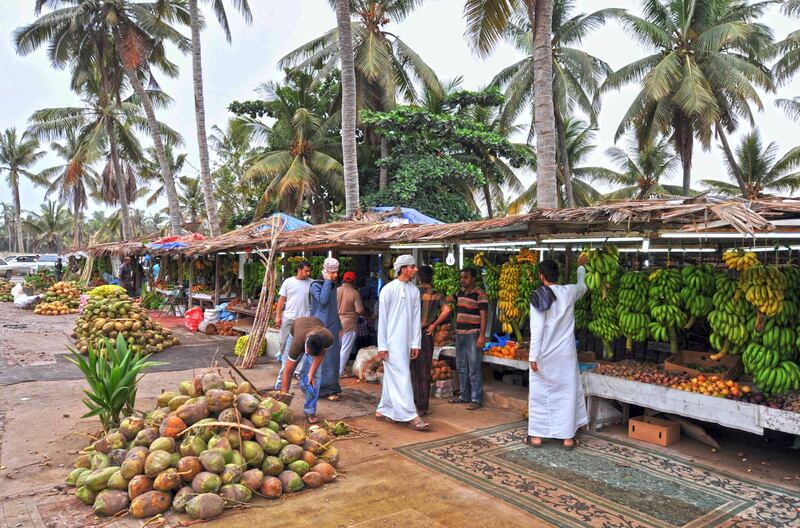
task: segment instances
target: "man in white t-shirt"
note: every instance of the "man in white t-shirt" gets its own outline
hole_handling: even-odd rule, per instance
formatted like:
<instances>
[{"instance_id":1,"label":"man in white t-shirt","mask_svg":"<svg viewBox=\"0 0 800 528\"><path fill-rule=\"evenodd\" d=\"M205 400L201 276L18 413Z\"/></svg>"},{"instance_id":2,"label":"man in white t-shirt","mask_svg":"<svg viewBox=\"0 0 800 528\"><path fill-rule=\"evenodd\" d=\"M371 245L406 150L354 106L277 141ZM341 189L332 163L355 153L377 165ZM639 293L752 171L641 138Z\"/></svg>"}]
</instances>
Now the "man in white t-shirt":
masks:
<instances>
[{"instance_id":1,"label":"man in white t-shirt","mask_svg":"<svg viewBox=\"0 0 800 528\"><path fill-rule=\"evenodd\" d=\"M276 390L280 389L281 381L286 362L287 343L294 320L300 317L307 317L310 312L309 290L312 282L310 278L311 264L306 261L300 261L295 276L284 281L279 291L279 299L277 303L275 321L277 326L280 330L280 354L278 358L281 364L275 385Z\"/></svg>"}]
</instances>

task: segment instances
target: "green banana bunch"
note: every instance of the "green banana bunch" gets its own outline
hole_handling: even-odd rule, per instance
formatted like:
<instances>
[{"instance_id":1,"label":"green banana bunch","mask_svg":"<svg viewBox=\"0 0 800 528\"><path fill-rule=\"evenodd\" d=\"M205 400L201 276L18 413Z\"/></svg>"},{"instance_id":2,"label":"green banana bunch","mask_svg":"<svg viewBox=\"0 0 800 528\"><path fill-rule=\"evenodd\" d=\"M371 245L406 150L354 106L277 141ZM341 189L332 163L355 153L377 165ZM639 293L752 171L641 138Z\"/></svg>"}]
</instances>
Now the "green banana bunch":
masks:
<instances>
[{"instance_id":1,"label":"green banana bunch","mask_svg":"<svg viewBox=\"0 0 800 528\"><path fill-rule=\"evenodd\" d=\"M753 332L747 329L748 317L755 312L750 305L736 300L737 283L724 272L718 272L715 277L716 290L712 297L713 310L708 314L707 319L711 328L711 333L709 337L711 347L718 352L710 357L717 361L728 354L739 355Z\"/></svg>"},{"instance_id":2,"label":"green banana bunch","mask_svg":"<svg viewBox=\"0 0 800 528\"><path fill-rule=\"evenodd\" d=\"M622 335L619 325L616 310L618 302L618 287L620 275L619 256L618 248L607 244L598 249L584 249L583 254L586 258L585 268L586 272L585 282L591 294L591 320L587 326L590 332L603 341L605 358L613 357L612 342Z\"/></svg>"},{"instance_id":3,"label":"green banana bunch","mask_svg":"<svg viewBox=\"0 0 800 528\"><path fill-rule=\"evenodd\" d=\"M684 285L680 292L680 295L684 305L690 316L685 329L692 328L698 318L705 318L714 308L712 298L716 290L714 268L709 264L704 264L700 265L688 265L681 269L681 274Z\"/></svg>"},{"instance_id":4,"label":"green banana bunch","mask_svg":"<svg viewBox=\"0 0 800 528\"><path fill-rule=\"evenodd\" d=\"M746 373L751 374L756 385L767 395L782 394L792 390L797 391L800 387L800 366L794 362L781 359L781 353L776 350L769 349L752 341L744 350L742 357Z\"/></svg>"},{"instance_id":5,"label":"green banana bunch","mask_svg":"<svg viewBox=\"0 0 800 528\"><path fill-rule=\"evenodd\" d=\"M758 264L748 268L741 273L739 281L739 294L744 295L745 299L756 307L761 314L771 317L776 316L783 308L787 278L777 267Z\"/></svg>"},{"instance_id":6,"label":"green banana bunch","mask_svg":"<svg viewBox=\"0 0 800 528\"><path fill-rule=\"evenodd\" d=\"M531 295L541 284L539 277L538 264L526 263L520 264L520 276L519 287L516 300L517 307L521 315L520 319L523 319L529 315L530 309L530 301Z\"/></svg>"},{"instance_id":7,"label":"green banana bunch","mask_svg":"<svg viewBox=\"0 0 800 528\"><path fill-rule=\"evenodd\" d=\"M483 279L485 292L490 300L495 301L499 298L500 282L499 283L500 271L497 266L485 266L483 270Z\"/></svg>"},{"instance_id":8,"label":"green banana bunch","mask_svg":"<svg viewBox=\"0 0 800 528\"><path fill-rule=\"evenodd\" d=\"M597 292L598 290L603 297L607 296L609 291L615 284L619 276L620 271L619 262L619 251L615 246L606 244L602 248L589 250L589 249L584 250L583 254L586 255L586 283L590 291Z\"/></svg>"},{"instance_id":9,"label":"green banana bunch","mask_svg":"<svg viewBox=\"0 0 800 528\"><path fill-rule=\"evenodd\" d=\"M588 330L603 341L605 358L613 358L612 342L622 335L618 322L616 307L618 303L618 295L617 291L613 289L609 289L605 297L598 294L593 294L591 298L591 313L592 319L587 326Z\"/></svg>"},{"instance_id":10,"label":"green banana bunch","mask_svg":"<svg viewBox=\"0 0 800 528\"><path fill-rule=\"evenodd\" d=\"M620 280L619 299L617 306L617 312L619 327L622 335L626 337L626 349L631 350L634 341L639 342L645 341L649 334L649 327L651 320L649 315L648 294L649 283L644 273L631 271L623 274Z\"/></svg>"},{"instance_id":11,"label":"green banana bunch","mask_svg":"<svg viewBox=\"0 0 800 528\"><path fill-rule=\"evenodd\" d=\"M676 353L678 349L677 330L685 327L688 320L688 316L684 309L683 303L680 294L683 284L681 272L673 268L655 270L649 277L650 287L648 294L650 315L653 321L665 328L668 335L672 353ZM659 338L663 336L659 328Z\"/></svg>"},{"instance_id":12,"label":"green banana bunch","mask_svg":"<svg viewBox=\"0 0 800 528\"><path fill-rule=\"evenodd\" d=\"M432 285L435 290L444 295L449 296L454 295L460 288L460 274L457 268L449 266L445 263L440 262L433 264L433 276Z\"/></svg>"}]
</instances>

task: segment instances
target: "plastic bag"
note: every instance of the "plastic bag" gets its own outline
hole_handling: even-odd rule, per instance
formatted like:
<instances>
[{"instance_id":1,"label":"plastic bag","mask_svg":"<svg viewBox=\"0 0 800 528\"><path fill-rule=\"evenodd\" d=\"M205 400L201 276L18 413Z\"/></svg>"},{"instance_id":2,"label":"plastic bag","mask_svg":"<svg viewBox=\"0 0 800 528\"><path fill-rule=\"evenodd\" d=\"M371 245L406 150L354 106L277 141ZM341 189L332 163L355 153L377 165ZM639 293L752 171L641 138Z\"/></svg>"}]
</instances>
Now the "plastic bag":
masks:
<instances>
[{"instance_id":1,"label":"plastic bag","mask_svg":"<svg viewBox=\"0 0 800 528\"><path fill-rule=\"evenodd\" d=\"M189 331L194 332L198 330L199 324L203 321L204 317L203 310L199 307L194 307L186 312L184 324Z\"/></svg>"},{"instance_id":2,"label":"plastic bag","mask_svg":"<svg viewBox=\"0 0 800 528\"><path fill-rule=\"evenodd\" d=\"M356 357L352 370L359 380L370 382L378 382L382 376L380 376L378 370L383 363L375 357L379 354L377 347L367 347L359 350Z\"/></svg>"},{"instance_id":3,"label":"plastic bag","mask_svg":"<svg viewBox=\"0 0 800 528\"><path fill-rule=\"evenodd\" d=\"M24 290L23 286L19 283L18 283L12 288L11 293L11 295L15 298L19 296L24 294Z\"/></svg>"}]
</instances>

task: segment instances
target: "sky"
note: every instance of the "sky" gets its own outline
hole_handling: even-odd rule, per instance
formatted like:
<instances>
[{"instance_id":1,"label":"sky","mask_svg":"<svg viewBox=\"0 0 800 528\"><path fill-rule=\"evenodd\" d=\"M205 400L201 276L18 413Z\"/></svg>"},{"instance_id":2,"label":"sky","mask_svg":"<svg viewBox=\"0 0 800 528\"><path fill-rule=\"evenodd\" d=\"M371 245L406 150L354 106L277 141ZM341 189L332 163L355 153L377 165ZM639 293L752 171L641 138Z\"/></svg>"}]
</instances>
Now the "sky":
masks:
<instances>
[{"instance_id":1,"label":"sky","mask_svg":"<svg viewBox=\"0 0 800 528\"><path fill-rule=\"evenodd\" d=\"M286 3L278 0L250 0L254 21L249 27L230 7L228 13L234 40L229 45L215 19L210 19L202 38L203 65L207 126L217 125L223 128L231 115L226 108L231 101L257 98L254 89L266 80L280 80L283 76L276 65L283 55L335 26L335 14L327 0L295 0L288 9ZM433 69L442 80L462 76L467 89L483 88L499 70L522 58L515 50L501 44L489 58L479 58L470 50L464 38L463 0L428 0L400 24L393 20L387 28L409 44ZM0 99L4 107L0 115L0 130L15 126L20 131L26 128L30 114L40 108L78 105L79 100L69 89L69 73L51 68L44 48L24 58L16 55L11 36L15 29L34 20L32 0L1 0L0 5L0 33L4 39L0 45ZM158 118L182 133L190 166L183 173L192 177L198 165L190 56L183 56L173 49L170 58L180 66L181 75L176 79L159 78L162 88L176 100L171 108L158 111ZM774 94L761 94L765 109L755 117L764 141L776 141L780 155L798 143L800 124L791 122L773 103L776 98L789 98L800 93L800 76ZM586 38L582 47L604 60L615 70L643 56L648 50L637 43L613 20ZM618 92L608 93L603 99L596 150L587 163L593 165L611 166L602 151L613 145L615 130L638 89L631 85ZM708 153L696 145L693 166L693 179L726 179L722 153L715 147ZM612 6L640 13L637 0L576 0L576 14ZM799 21L785 18L775 7L764 19L779 40L798 27ZM44 191L25 181L21 190L22 210L37 210L45 198ZM11 192L4 180L0 187L0 202L12 202ZM40 170L58 163L58 159L48 154L35 169ZM739 136L750 130L746 124L730 141L735 145ZM533 175L522 175L523 182L531 182ZM670 183L679 183L680 176L677 172ZM145 209L144 199L133 206ZM520 116L520 122L527 121L527 116Z\"/></svg>"}]
</instances>

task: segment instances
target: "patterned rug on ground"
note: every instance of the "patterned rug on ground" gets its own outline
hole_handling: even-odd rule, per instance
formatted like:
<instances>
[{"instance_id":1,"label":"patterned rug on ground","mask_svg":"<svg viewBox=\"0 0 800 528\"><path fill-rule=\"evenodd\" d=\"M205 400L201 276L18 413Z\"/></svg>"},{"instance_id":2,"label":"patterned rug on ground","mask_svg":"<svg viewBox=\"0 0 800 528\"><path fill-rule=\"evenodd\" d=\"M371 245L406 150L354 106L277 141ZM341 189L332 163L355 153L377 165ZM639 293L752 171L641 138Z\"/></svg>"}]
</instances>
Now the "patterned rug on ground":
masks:
<instances>
[{"instance_id":1,"label":"patterned rug on ground","mask_svg":"<svg viewBox=\"0 0 800 528\"><path fill-rule=\"evenodd\" d=\"M476 431L453 437L399 448L398 452L433 469L514 505L545 521L561 527L692 528L768 526L784 528L792 526L800 527L800 493L774 486L752 482L687 460L624 442L593 435L583 435L579 446L571 451L563 450L558 443L546 443L541 449L523 445L527 424L519 422Z\"/></svg>"}]
</instances>

